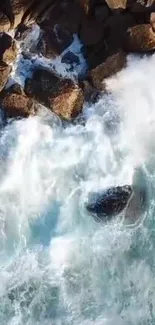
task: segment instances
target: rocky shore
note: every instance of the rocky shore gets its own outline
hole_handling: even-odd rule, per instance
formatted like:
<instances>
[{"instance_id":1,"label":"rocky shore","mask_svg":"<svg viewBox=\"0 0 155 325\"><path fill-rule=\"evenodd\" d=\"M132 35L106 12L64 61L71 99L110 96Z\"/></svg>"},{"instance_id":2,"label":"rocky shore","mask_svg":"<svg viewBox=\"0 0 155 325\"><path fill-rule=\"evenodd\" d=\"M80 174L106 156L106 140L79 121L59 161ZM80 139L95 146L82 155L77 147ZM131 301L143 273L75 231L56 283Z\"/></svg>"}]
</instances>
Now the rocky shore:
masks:
<instances>
[{"instance_id":1,"label":"rocky shore","mask_svg":"<svg viewBox=\"0 0 155 325\"><path fill-rule=\"evenodd\" d=\"M47 0L43 1L29 0L5 0L0 6L0 68L1 72L0 81L0 104L7 117L26 117L37 112L37 107L38 103L42 104L57 114L63 119L71 121L81 113L84 101L89 101L96 100L96 95L101 91L106 91L105 79L118 72L126 66L128 53L144 53L153 52L155 48L155 1L147 0L63 0ZM79 57L67 49L72 44L75 34L77 35L82 44L82 53L86 61L88 67L86 73L77 77L73 80L63 77L51 69L35 66L31 78L27 79L23 88L17 84L9 86L9 80L13 65L17 58L20 45L31 32L35 23L40 29L39 35L35 45L21 52L23 59L32 60L33 55L52 60L62 55L62 63L68 64L72 70L75 65L79 65Z\"/></svg>"}]
</instances>

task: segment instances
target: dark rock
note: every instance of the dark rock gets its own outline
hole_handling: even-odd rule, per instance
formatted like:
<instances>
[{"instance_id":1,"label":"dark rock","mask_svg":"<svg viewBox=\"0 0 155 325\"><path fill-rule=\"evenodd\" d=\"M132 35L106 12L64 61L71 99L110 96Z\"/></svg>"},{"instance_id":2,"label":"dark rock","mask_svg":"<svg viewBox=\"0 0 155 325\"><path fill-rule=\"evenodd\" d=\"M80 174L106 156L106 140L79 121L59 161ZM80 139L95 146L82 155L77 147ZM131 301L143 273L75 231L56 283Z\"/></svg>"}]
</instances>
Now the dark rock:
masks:
<instances>
[{"instance_id":1,"label":"dark rock","mask_svg":"<svg viewBox=\"0 0 155 325\"><path fill-rule=\"evenodd\" d=\"M84 81L80 81L80 87L82 88L84 95L84 97L85 101L89 102L94 103L97 101L99 95L98 91L96 91L89 82L88 80L82 80Z\"/></svg>"},{"instance_id":2,"label":"dark rock","mask_svg":"<svg viewBox=\"0 0 155 325\"><path fill-rule=\"evenodd\" d=\"M31 31L32 29L32 28L27 26L24 24L20 24L19 26L18 24L15 34L15 39L19 41L23 41L28 35Z\"/></svg>"},{"instance_id":3,"label":"dark rock","mask_svg":"<svg viewBox=\"0 0 155 325\"><path fill-rule=\"evenodd\" d=\"M42 35L39 41L37 48L38 52L41 53L44 57L49 58L54 58L62 53L73 41L73 35L69 32L67 30L63 29L58 25L56 26L55 26L53 30L51 28L47 28L42 31Z\"/></svg>"},{"instance_id":4,"label":"dark rock","mask_svg":"<svg viewBox=\"0 0 155 325\"><path fill-rule=\"evenodd\" d=\"M100 21L101 22L105 21L108 17L110 14L108 7L103 4L101 4L95 7L95 16L96 20Z\"/></svg>"},{"instance_id":5,"label":"dark rock","mask_svg":"<svg viewBox=\"0 0 155 325\"><path fill-rule=\"evenodd\" d=\"M11 67L5 63L4 62L0 62L0 92L2 91L6 84L8 80L9 76L11 72Z\"/></svg>"},{"instance_id":6,"label":"dark rock","mask_svg":"<svg viewBox=\"0 0 155 325\"><path fill-rule=\"evenodd\" d=\"M98 217L103 220L107 218L109 219L110 218L117 215L124 210L132 194L132 186L128 185L124 185L124 186L113 187L113 188L108 189L101 193L91 193L88 204L87 203L86 208L90 213L97 214Z\"/></svg>"},{"instance_id":7,"label":"dark rock","mask_svg":"<svg viewBox=\"0 0 155 325\"><path fill-rule=\"evenodd\" d=\"M27 79L25 85L25 91L27 95L33 98L37 101L45 105L62 118L69 121L78 116L82 109L84 98L82 90L70 79L63 79L54 74L53 72L46 69L37 68L34 72L32 79Z\"/></svg>"},{"instance_id":8,"label":"dark rock","mask_svg":"<svg viewBox=\"0 0 155 325\"><path fill-rule=\"evenodd\" d=\"M27 117L30 115L34 115L36 111L36 108L33 100L27 97L24 92L20 85L16 84L1 93L0 101L0 105L2 109L3 109L6 116L7 117L13 118L18 117Z\"/></svg>"},{"instance_id":9,"label":"dark rock","mask_svg":"<svg viewBox=\"0 0 155 325\"><path fill-rule=\"evenodd\" d=\"M0 61L2 61L8 64L14 62L17 56L17 48L16 43L12 38L11 36L5 33L0 33Z\"/></svg>"},{"instance_id":10,"label":"dark rock","mask_svg":"<svg viewBox=\"0 0 155 325\"><path fill-rule=\"evenodd\" d=\"M125 67L126 63L126 56L124 52L120 51L110 56L101 64L94 69L90 70L89 74L89 78L92 84L96 89L100 90L104 90L105 88L104 79L109 77L118 72L123 68Z\"/></svg>"},{"instance_id":11,"label":"dark rock","mask_svg":"<svg viewBox=\"0 0 155 325\"><path fill-rule=\"evenodd\" d=\"M66 52L62 58L61 62L63 63L70 64L74 64L79 65L80 63L79 57L72 52L70 51L67 52L67 54Z\"/></svg>"},{"instance_id":12,"label":"dark rock","mask_svg":"<svg viewBox=\"0 0 155 325\"><path fill-rule=\"evenodd\" d=\"M151 51L155 49L155 33L154 33L150 24L143 24L141 25L137 25L128 29L124 41L124 50L126 50L128 52L144 52Z\"/></svg>"},{"instance_id":13,"label":"dark rock","mask_svg":"<svg viewBox=\"0 0 155 325\"><path fill-rule=\"evenodd\" d=\"M81 25L79 36L81 40L85 46L92 45L94 45L98 43L103 37L104 30L104 26L103 22L101 22L95 19L84 19Z\"/></svg>"}]
</instances>

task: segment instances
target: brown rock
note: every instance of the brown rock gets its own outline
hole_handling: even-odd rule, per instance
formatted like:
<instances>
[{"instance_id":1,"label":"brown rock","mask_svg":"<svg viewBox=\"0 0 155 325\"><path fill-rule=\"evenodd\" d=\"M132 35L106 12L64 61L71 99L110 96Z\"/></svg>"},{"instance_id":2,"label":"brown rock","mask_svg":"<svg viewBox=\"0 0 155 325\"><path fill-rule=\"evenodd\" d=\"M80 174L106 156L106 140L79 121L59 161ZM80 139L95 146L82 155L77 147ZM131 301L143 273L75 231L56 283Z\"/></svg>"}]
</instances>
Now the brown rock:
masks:
<instances>
[{"instance_id":1,"label":"brown rock","mask_svg":"<svg viewBox=\"0 0 155 325\"><path fill-rule=\"evenodd\" d=\"M0 102L1 107L4 111L7 117L13 118L18 117L27 117L34 114L36 110L34 103L34 101L26 96L20 85L17 84L12 87L11 87L4 91L3 92L1 95Z\"/></svg>"},{"instance_id":2,"label":"brown rock","mask_svg":"<svg viewBox=\"0 0 155 325\"><path fill-rule=\"evenodd\" d=\"M63 79L59 77L49 70L45 69L37 68L34 72L32 79L27 79L25 86L25 91L27 95L33 98L37 101L45 105L62 118L67 120L71 120L79 115L82 109L84 98L82 90L69 79Z\"/></svg>"},{"instance_id":3,"label":"brown rock","mask_svg":"<svg viewBox=\"0 0 155 325\"><path fill-rule=\"evenodd\" d=\"M152 29L150 24L144 24L140 25L137 25L128 29L126 36L124 40L124 50L125 50L129 52L144 52L151 51L155 49L155 34Z\"/></svg>"},{"instance_id":4,"label":"brown rock","mask_svg":"<svg viewBox=\"0 0 155 325\"><path fill-rule=\"evenodd\" d=\"M56 56L61 54L73 41L73 35L68 31L64 29L63 29L58 25L57 24L54 28L54 29L49 28L45 28L42 33L42 35L37 47L37 51L47 58L55 58Z\"/></svg>"},{"instance_id":5,"label":"brown rock","mask_svg":"<svg viewBox=\"0 0 155 325\"><path fill-rule=\"evenodd\" d=\"M89 78L92 84L96 89L100 90L104 90L105 88L104 79L109 77L118 72L123 68L125 67L126 63L126 54L121 51L118 52L110 56L101 64L94 69L92 69L89 73Z\"/></svg>"},{"instance_id":6,"label":"brown rock","mask_svg":"<svg viewBox=\"0 0 155 325\"><path fill-rule=\"evenodd\" d=\"M111 10L120 9L126 9L128 4L128 0L105 0L108 6Z\"/></svg>"},{"instance_id":7,"label":"brown rock","mask_svg":"<svg viewBox=\"0 0 155 325\"><path fill-rule=\"evenodd\" d=\"M11 71L11 67L5 63L4 62L0 62L0 92L2 91L5 86L7 82Z\"/></svg>"},{"instance_id":8,"label":"brown rock","mask_svg":"<svg viewBox=\"0 0 155 325\"><path fill-rule=\"evenodd\" d=\"M152 12L150 15L150 23L153 31L155 32L155 12Z\"/></svg>"},{"instance_id":9,"label":"brown rock","mask_svg":"<svg viewBox=\"0 0 155 325\"><path fill-rule=\"evenodd\" d=\"M5 33L0 33L0 60L4 62L9 64L10 63L14 62L17 56L17 48L16 43L12 38L12 37Z\"/></svg>"}]
</instances>

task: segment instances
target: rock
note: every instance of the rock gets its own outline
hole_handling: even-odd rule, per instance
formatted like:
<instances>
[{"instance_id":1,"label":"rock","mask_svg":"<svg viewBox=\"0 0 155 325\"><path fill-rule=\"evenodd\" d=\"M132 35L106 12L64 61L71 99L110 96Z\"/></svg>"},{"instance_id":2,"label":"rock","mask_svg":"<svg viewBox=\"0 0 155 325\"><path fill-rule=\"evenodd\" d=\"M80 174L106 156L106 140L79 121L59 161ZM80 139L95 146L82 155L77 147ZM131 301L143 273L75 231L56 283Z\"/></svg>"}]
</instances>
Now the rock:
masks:
<instances>
[{"instance_id":1,"label":"rock","mask_svg":"<svg viewBox=\"0 0 155 325\"><path fill-rule=\"evenodd\" d=\"M137 25L128 29L124 40L124 45L123 47L125 51L130 52L144 52L151 51L155 49L155 34L152 29L150 24L144 24L140 25Z\"/></svg>"},{"instance_id":2,"label":"rock","mask_svg":"<svg viewBox=\"0 0 155 325\"><path fill-rule=\"evenodd\" d=\"M79 65L80 63L79 57L72 52L70 51L67 52L67 54L66 52L62 58L61 62L64 63L72 65L73 64Z\"/></svg>"},{"instance_id":3,"label":"rock","mask_svg":"<svg viewBox=\"0 0 155 325\"><path fill-rule=\"evenodd\" d=\"M85 46L91 45L95 45L96 44L103 38L104 24L101 22L97 20L93 19L84 19L81 25L79 36L81 40Z\"/></svg>"},{"instance_id":4,"label":"rock","mask_svg":"<svg viewBox=\"0 0 155 325\"><path fill-rule=\"evenodd\" d=\"M95 103L97 99L99 94L98 91L95 90L89 82L88 80L84 80L79 82L81 88L82 88L84 95L84 97L85 101L93 103Z\"/></svg>"},{"instance_id":5,"label":"rock","mask_svg":"<svg viewBox=\"0 0 155 325\"><path fill-rule=\"evenodd\" d=\"M8 80L9 76L11 72L11 67L5 63L4 62L0 62L0 92L2 91L6 84Z\"/></svg>"},{"instance_id":6,"label":"rock","mask_svg":"<svg viewBox=\"0 0 155 325\"><path fill-rule=\"evenodd\" d=\"M146 180L147 178L142 168L139 167L134 171L132 185L126 185L114 187L108 189L98 193L90 193L86 207L87 211L94 215L97 219L95 220L105 221L110 219L122 213L123 213L124 221L125 224L137 224L146 211L149 203L149 199L147 191L147 184Z\"/></svg>"},{"instance_id":7,"label":"rock","mask_svg":"<svg viewBox=\"0 0 155 325\"><path fill-rule=\"evenodd\" d=\"M120 51L110 56L101 64L94 69L90 70L89 74L89 78L92 84L96 89L100 90L104 90L105 88L104 79L109 77L118 72L125 67L126 63L126 56L124 52Z\"/></svg>"},{"instance_id":8,"label":"rock","mask_svg":"<svg viewBox=\"0 0 155 325\"><path fill-rule=\"evenodd\" d=\"M44 57L49 58L54 58L62 53L73 41L73 35L69 32L67 30L63 29L58 25L52 30L51 28L47 28L42 31L42 35L38 44L37 47L38 52L42 54Z\"/></svg>"},{"instance_id":9,"label":"rock","mask_svg":"<svg viewBox=\"0 0 155 325\"><path fill-rule=\"evenodd\" d=\"M133 16L129 13L124 12L122 13L116 12L116 13L110 16L106 21L104 25L105 30L106 42L108 50L112 51L116 51L120 48L122 48L124 37L129 27L135 26L136 22Z\"/></svg>"},{"instance_id":10,"label":"rock","mask_svg":"<svg viewBox=\"0 0 155 325\"><path fill-rule=\"evenodd\" d=\"M95 7L95 16L96 20L100 21L101 22L105 21L108 17L110 13L109 14L109 10L108 7L102 4L101 4Z\"/></svg>"},{"instance_id":11,"label":"rock","mask_svg":"<svg viewBox=\"0 0 155 325\"><path fill-rule=\"evenodd\" d=\"M27 79L25 85L25 90L26 94L51 109L51 110L62 118L70 121L74 118L78 116L82 109L84 98L82 90L76 85L75 85L73 81L69 79L63 79L54 74L53 72L46 69L37 68L34 72L32 79Z\"/></svg>"},{"instance_id":12,"label":"rock","mask_svg":"<svg viewBox=\"0 0 155 325\"><path fill-rule=\"evenodd\" d=\"M0 61L2 61L8 64L14 62L17 56L17 48L16 43L12 38L11 36L5 33L0 33Z\"/></svg>"},{"instance_id":13,"label":"rock","mask_svg":"<svg viewBox=\"0 0 155 325\"><path fill-rule=\"evenodd\" d=\"M105 0L105 1L110 9L112 10L121 9L126 9L128 5L128 0Z\"/></svg>"},{"instance_id":14,"label":"rock","mask_svg":"<svg viewBox=\"0 0 155 325\"><path fill-rule=\"evenodd\" d=\"M150 16L150 22L153 32L155 32L155 12L152 12Z\"/></svg>"},{"instance_id":15,"label":"rock","mask_svg":"<svg viewBox=\"0 0 155 325\"><path fill-rule=\"evenodd\" d=\"M132 190L132 186L128 185L123 185L125 186L120 186L111 188L106 190L101 193L91 193L89 198L87 199L89 200L87 205L86 206L87 211L93 214L97 214L97 215L101 220L112 218L112 217L117 215L124 210L133 192Z\"/></svg>"},{"instance_id":16,"label":"rock","mask_svg":"<svg viewBox=\"0 0 155 325\"><path fill-rule=\"evenodd\" d=\"M30 25L29 27L24 24L19 24L17 27L16 31L15 32L15 36L14 38L19 41L23 41L28 35L32 30L32 28Z\"/></svg>"},{"instance_id":17,"label":"rock","mask_svg":"<svg viewBox=\"0 0 155 325\"><path fill-rule=\"evenodd\" d=\"M27 117L30 115L34 115L36 111L36 108L33 100L27 97L24 92L20 85L16 84L2 92L0 99L0 105L1 107L4 111L6 116L11 118L20 117Z\"/></svg>"}]
</instances>

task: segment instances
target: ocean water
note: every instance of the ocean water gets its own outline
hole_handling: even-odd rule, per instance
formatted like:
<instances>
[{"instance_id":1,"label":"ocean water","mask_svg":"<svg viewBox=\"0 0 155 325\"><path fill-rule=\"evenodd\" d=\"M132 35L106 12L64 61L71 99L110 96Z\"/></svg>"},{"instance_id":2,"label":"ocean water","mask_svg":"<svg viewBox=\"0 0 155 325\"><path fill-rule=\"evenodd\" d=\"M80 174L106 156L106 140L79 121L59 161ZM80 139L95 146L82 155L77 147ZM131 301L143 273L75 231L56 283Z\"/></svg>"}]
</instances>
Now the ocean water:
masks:
<instances>
[{"instance_id":1,"label":"ocean water","mask_svg":"<svg viewBox=\"0 0 155 325\"><path fill-rule=\"evenodd\" d=\"M42 106L37 116L19 120L10 120L4 126L1 114L0 147L0 312L0 325L155 325L155 220L155 159L154 155L155 149L155 55L148 57L128 57L128 67L107 81L108 95L101 94L99 101L95 104L85 103L83 109L85 121L84 125L79 124L62 126L61 120ZM108 223L98 223L86 212L85 207L89 193L113 186L128 184L132 184L134 175L139 172L143 176L149 200L148 206L145 214L138 224L127 224L120 218L115 218ZM23 59L19 51L19 55L12 74L13 79L23 84L26 76L31 74L33 64L29 65ZM65 66L60 66L60 57L55 64L57 72L66 76L70 75ZM35 58L35 65L40 59L43 65L47 65L46 59ZM78 73L75 66L74 76ZM79 51L81 45L77 41ZM48 63L52 67L53 63Z\"/></svg>"}]
</instances>

